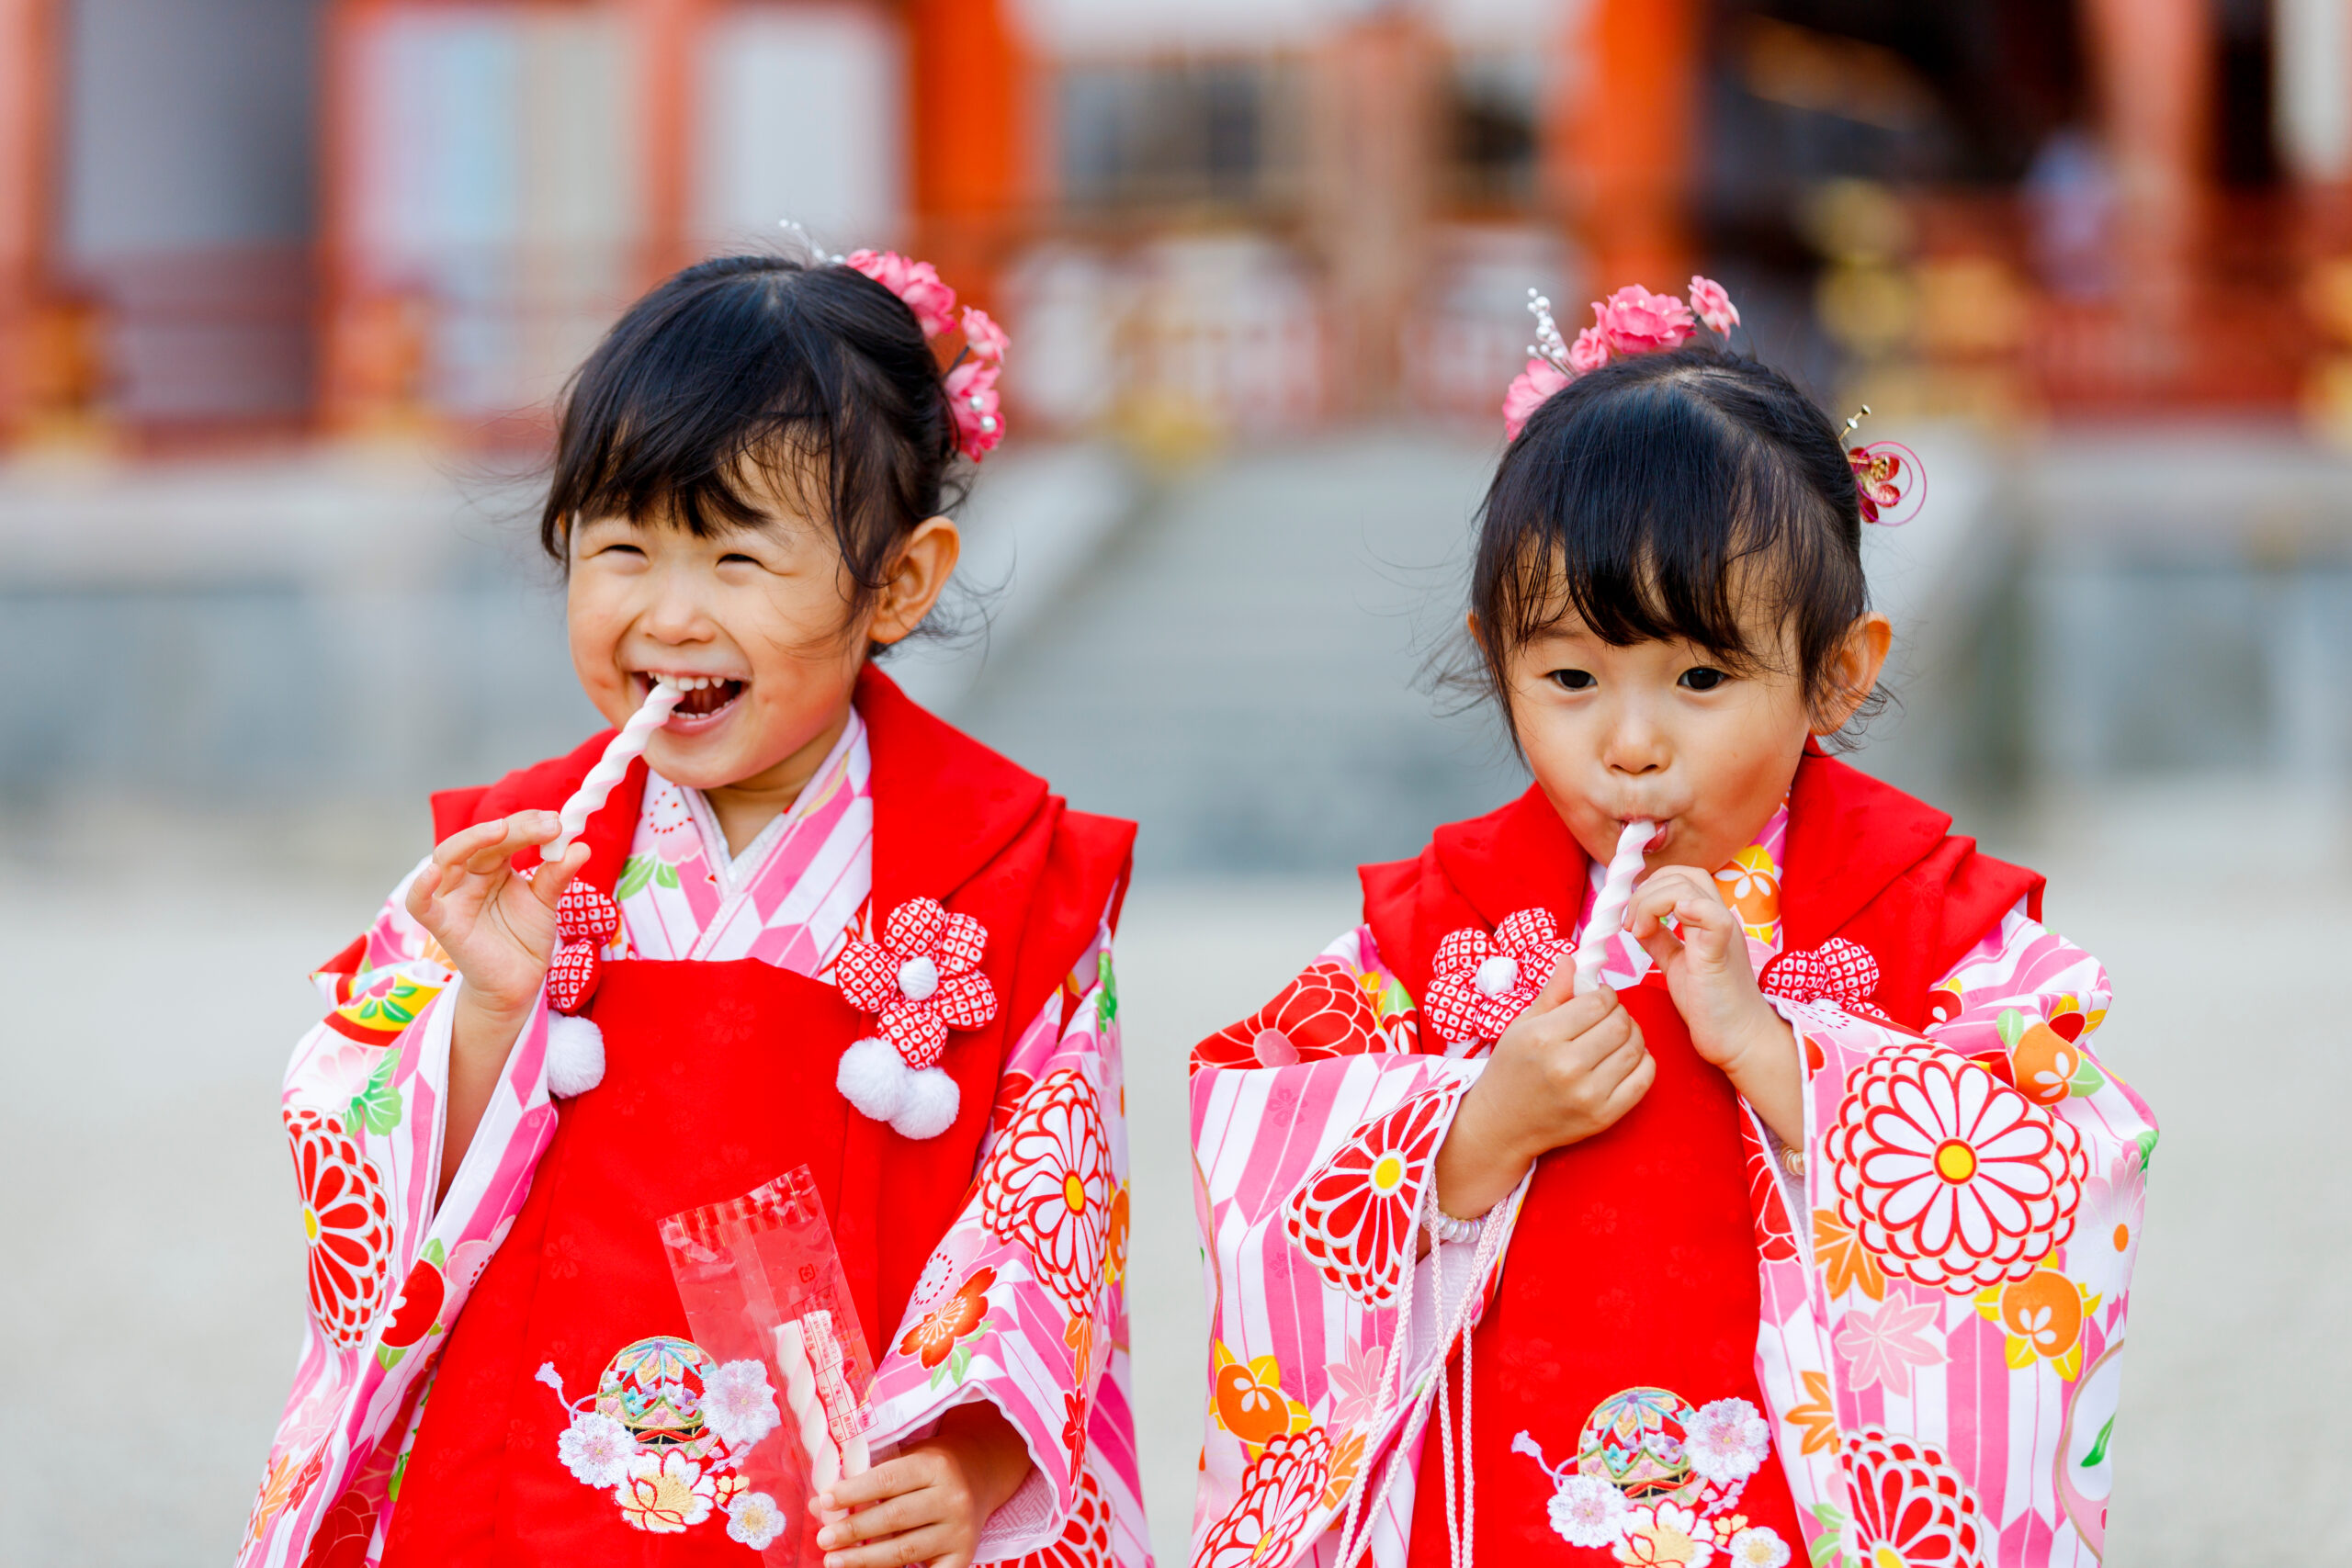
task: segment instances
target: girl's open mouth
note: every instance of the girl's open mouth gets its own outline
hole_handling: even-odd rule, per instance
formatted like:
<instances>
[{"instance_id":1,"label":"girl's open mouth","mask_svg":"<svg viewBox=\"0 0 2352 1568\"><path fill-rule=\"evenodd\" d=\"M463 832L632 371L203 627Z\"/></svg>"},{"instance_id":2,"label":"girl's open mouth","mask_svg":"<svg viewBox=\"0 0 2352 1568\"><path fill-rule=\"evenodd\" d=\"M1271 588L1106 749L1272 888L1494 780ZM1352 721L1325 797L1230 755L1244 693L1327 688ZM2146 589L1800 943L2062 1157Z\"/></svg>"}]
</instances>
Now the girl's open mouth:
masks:
<instances>
[{"instance_id":1,"label":"girl's open mouth","mask_svg":"<svg viewBox=\"0 0 2352 1568\"><path fill-rule=\"evenodd\" d=\"M689 734L711 728L735 705L748 686L745 681L718 676L670 675L669 680L684 691L663 728L674 733ZM650 692L654 674L639 671L633 680L639 687L639 701Z\"/></svg>"}]
</instances>

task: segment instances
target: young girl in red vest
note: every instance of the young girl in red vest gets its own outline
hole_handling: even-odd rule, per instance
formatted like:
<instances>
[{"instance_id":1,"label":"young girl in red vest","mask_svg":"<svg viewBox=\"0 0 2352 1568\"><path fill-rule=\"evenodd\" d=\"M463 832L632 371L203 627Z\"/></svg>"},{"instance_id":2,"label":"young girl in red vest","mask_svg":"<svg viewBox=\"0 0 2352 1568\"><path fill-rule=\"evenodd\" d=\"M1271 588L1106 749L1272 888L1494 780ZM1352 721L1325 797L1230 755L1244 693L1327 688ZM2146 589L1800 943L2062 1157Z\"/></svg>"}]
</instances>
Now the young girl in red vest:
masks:
<instances>
[{"instance_id":1,"label":"young girl in red vest","mask_svg":"<svg viewBox=\"0 0 2352 1568\"><path fill-rule=\"evenodd\" d=\"M1127 1211L1110 939L1125 886L1132 829L1066 809L1046 784L918 709L871 662L932 611L958 558L945 512L961 460L978 460L1000 435L995 392L1004 335L922 264L866 253L807 264L736 256L686 269L633 306L570 390L541 537L566 577L570 644L590 698L629 739L609 734L486 786L434 799L436 848L320 978L334 1010L300 1045L283 1096L309 1244L309 1335L241 1561L269 1564L823 1562L829 1568L1039 1557L1057 1563L1142 1563L1121 1279ZM805 1166L873 1367L865 1472L801 1499L754 1484L764 1443L782 1447L803 1408L759 1357L712 1352L674 1282L662 1222L743 1197ZM944 374L931 339L960 331L963 352Z\"/></svg>"},{"instance_id":2,"label":"young girl in red vest","mask_svg":"<svg viewBox=\"0 0 2352 1568\"><path fill-rule=\"evenodd\" d=\"M1737 321L1719 288L1694 278L1690 302L1623 289L1572 347L1539 310L1544 344L1507 405L1515 429L1483 508L1468 617L1484 676L1535 783L1489 816L1440 828L1418 858L1363 868L1364 918L1261 1011L1196 1048L1191 1109L1212 1297L1212 1395L1194 1538L1196 1568L1546 1562L1773 1568L1792 1562L1909 1568L2092 1562L2102 1550L2124 1309L2154 1132L2146 1106L2083 1049L2109 1002L2100 966L2040 923L2041 879L1949 835L1950 818L1835 761L1823 747L1869 705L1889 642L1888 620L1868 609L1859 530L1916 502L1916 464L1898 447L1844 449L1838 431L1780 374L1693 336Z\"/></svg>"}]
</instances>

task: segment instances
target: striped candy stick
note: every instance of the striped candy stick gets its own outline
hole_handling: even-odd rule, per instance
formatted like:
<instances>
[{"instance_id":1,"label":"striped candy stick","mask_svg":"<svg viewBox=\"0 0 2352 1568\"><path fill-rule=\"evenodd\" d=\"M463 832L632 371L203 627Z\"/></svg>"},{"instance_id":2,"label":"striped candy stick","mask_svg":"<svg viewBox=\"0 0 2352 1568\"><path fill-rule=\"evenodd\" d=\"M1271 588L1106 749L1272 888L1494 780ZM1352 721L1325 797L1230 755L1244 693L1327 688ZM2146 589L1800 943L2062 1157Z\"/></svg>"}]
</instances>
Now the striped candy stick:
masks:
<instances>
[{"instance_id":1,"label":"striped candy stick","mask_svg":"<svg viewBox=\"0 0 2352 1568\"><path fill-rule=\"evenodd\" d=\"M684 693L668 680L657 681L644 704L629 717L560 812L561 828L556 839L542 849L542 862L559 861L582 831L589 817L601 807L634 761L645 750L653 732L664 724Z\"/></svg>"}]
</instances>

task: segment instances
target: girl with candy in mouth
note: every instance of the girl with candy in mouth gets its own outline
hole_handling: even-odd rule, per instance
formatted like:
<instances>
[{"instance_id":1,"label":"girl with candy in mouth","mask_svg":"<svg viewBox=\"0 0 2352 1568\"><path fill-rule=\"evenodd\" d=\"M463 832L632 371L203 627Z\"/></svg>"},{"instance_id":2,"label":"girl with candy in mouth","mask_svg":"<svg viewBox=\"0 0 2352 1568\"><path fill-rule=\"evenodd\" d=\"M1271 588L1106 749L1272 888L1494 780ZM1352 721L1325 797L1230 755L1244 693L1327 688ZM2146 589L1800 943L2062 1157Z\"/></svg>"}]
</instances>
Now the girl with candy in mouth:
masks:
<instances>
[{"instance_id":1,"label":"girl with candy in mouth","mask_svg":"<svg viewBox=\"0 0 2352 1568\"><path fill-rule=\"evenodd\" d=\"M957 565L956 472L997 445L1003 333L922 263L867 251L826 261L739 255L686 268L630 308L578 374L563 408L542 542L565 571L570 651L586 694L622 733L433 803L437 846L318 978L334 1010L296 1049L283 1095L310 1247L308 1340L240 1559L249 1564L821 1561L831 1568L963 1563L1058 1551L1083 1563L1144 1561L1125 1351L1125 1144L1109 946L1127 874L1132 826L1069 810L1043 782L922 711L872 661L922 628ZM787 1420L767 1367L698 1347L659 1233L664 1217L733 1200L806 1166L868 1344L871 1468L798 1505L750 1484L745 1457ZM944 371L933 341L954 333L963 348Z\"/></svg>"},{"instance_id":2,"label":"girl with candy in mouth","mask_svg":"<svg viewBox=\"0 0 2352 1568\"><path fill-rule=\"evenodd\" d=\"M1195 1047L1192 1123L1211 1295L1213 1382L1194 1534L1194 1568L1488 1562L1934 1565L2083 1563L2100 1554L2125 1302L2154 1130L2147 1106L2083 1049L2109 1004L2100 965L2040 923L2041 877L1979 854L1945 815L1833 760L1827 749L1871 703L1891 629L1866 599L1861 523L1899 522L1918 502L1917 462L1899 446L1846 447L1837 428L1781 374L1696 335L1738 321L1720 287L1694 277L1689 301L1623 288L1570 345L1536 299L1541 343L1506 404L1511 437L1482 508L1467 616L1478 674L1534 777L1525 795L1480 818L1440 827L1418 858L1363 868L1363 918L1261 1011Z\"/></svg>"}]
</instances>

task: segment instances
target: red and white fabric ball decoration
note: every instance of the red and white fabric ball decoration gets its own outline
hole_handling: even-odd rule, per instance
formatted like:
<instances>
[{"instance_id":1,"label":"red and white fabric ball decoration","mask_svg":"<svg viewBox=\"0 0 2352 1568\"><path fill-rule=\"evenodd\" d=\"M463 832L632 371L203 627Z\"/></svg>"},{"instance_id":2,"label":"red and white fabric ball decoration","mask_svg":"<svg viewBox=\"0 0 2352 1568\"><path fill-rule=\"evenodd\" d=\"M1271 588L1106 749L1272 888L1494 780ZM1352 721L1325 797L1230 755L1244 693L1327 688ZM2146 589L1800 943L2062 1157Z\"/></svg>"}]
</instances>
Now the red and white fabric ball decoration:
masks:
<instances>
[{"instance_id":1,"label":"red and white fabric ball decoration","mask_svg":"<svg viewBox=\"0 0 2352 1568\"><path fill-rule=\"evenodd\" d=\"M935 898L919 897L901 904L887 919L880 942L852 941L835 963L839 991L852 1006L876 1018L874 1036L856 1041L842 1054L836 1086L858 1111L916 1141L934 1137L953 1124L960 1108L960 1089L939 1065L950 1030L980 1029L994 1019L999 1005L989 980L977 970L989 936L984 928L967 915L948 912Z\"/></svg>"},{"instance_id":2,"label":"red and white fabric ball decoration","mask_svg":"<svg viewBox=\"0 0 2352 1568\"><path fill-rule=\"evenodd\" d=\"M1873 954L1860 945L1842 937L1833 937L1817 948L1785 952L1768 963L1758 981L1764 995L1801 1006L1826 1005L1840 1011L1883 1022L1893 1021L1871 998L1881 984L1881 970Z\"/></svg>"},{"instance_id":3,"label":"red and white fabric ball decoration","mask_svg":"<svg viewBox=\"0 0 2352 1568\"><path fill-rule=\"evenodd\" d=\"M1442 939L1432 962L1432 976L1422 1001L1422 1014L1438 1034L1449 1043L1449 1055L1460 1055L1471 1045L1497 1041L1548 983L1563 955L1574 950L1574 943L1559 937L1555 918L1546 908L1532 908L1508 915L1492 934L1465 926Z\"/></svg>"},{"instance_id":4,"label":"red and white fabric ball decoration","mask_svg":"<svg viewBox=\"0 0 2352 1568\"><path fill-rule=\"evenodd\" d=\"M601 1082L605 1065L601 1032L593 1021L578 1015L593 997L600 978L603 950L612 942L620 927L620 913L609 895L578 876L565 887L556 908L557 949L547 972L545 988L548 1008L545 1059L548 1093L565 1099L586 1092Z\"/></svg>"}]
</instances>

